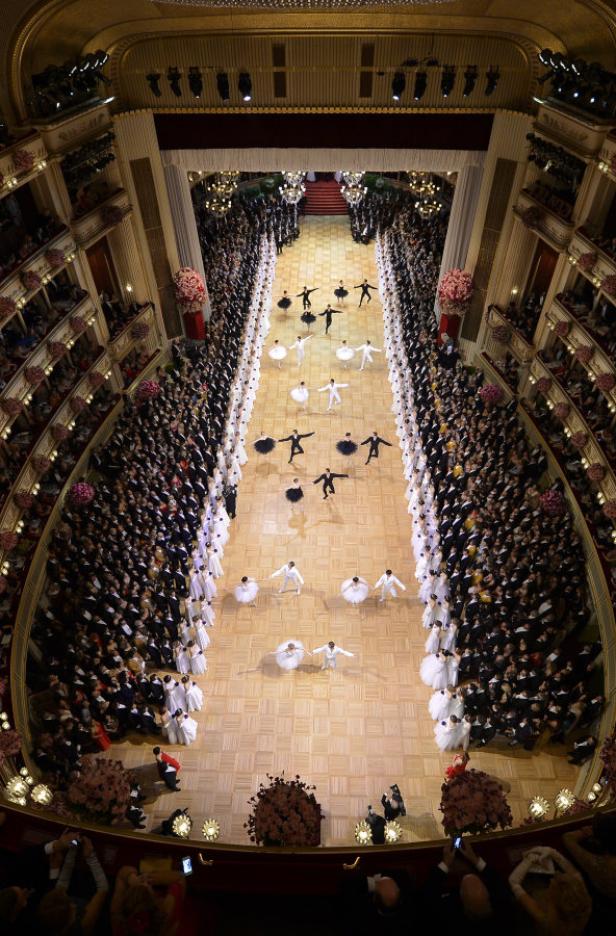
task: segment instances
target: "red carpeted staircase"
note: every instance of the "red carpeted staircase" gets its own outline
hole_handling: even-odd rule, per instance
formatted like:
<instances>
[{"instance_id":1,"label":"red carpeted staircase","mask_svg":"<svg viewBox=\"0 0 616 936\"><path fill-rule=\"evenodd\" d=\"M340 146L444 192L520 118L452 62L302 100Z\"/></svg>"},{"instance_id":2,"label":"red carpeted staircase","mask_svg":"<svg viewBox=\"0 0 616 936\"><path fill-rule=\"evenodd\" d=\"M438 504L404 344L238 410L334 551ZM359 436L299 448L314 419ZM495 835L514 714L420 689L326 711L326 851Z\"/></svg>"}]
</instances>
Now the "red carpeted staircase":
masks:
<instances>
[{"instance_id":1,"label":"red carpeted staircase","mask_svg":"<svg viewBox=\"0 0 616 936\"><path fill-rule=\"evenodd\" d=\"M347 204L340 192L340 184L333 179L306 183L305 201L305 215L347 215Z\"/></svg>"}]
</instances>

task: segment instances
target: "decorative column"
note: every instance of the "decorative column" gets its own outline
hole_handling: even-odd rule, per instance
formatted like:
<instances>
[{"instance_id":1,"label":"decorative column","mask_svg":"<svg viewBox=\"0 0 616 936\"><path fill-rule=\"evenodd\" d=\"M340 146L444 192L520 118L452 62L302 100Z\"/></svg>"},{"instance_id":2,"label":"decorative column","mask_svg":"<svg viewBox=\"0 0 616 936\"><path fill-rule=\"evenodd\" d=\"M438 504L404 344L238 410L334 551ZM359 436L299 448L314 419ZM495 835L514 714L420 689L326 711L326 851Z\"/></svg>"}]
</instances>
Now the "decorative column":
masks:
<instances>
[{"instance_id":1,"label":"decorative column","mask_svg":"<svg viewBox=\"0 0 616 936\"><path fill-rule=\"evenodd\" d=\"M446 238L442 256L439 279L449 270L455 268L464 269L480 193L483 170L483 166L468 165L459 170L452 204ZM438 308L435 303L435 314L438 319Z\"/></svg>"},{"instance_id":2,"label":"decorative column","mask_svg":"<svg viewBox=\"0 0 616 936\"><path fill-rule=\"evenodd\" d=\"M169 200L175 231L179 257L181 265L194 269L206 283L205 273L187 171L174 164L169 164L164 167L165 177ZM211 311L208 299L204 308L204 318L208 322Z\"/></svg>"}]
</instances>

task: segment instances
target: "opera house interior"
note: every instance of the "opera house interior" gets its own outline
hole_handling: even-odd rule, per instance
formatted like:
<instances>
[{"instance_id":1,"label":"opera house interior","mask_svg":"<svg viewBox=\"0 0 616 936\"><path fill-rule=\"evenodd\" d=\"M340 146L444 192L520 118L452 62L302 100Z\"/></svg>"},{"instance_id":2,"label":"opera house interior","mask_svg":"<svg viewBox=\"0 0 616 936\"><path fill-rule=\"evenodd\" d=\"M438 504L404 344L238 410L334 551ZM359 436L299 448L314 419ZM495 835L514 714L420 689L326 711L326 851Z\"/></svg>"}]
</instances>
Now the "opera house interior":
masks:
<instances>
[{"instance_id":1,"label":"opera house interior","mask_svg":"<svg viewBox=\"0 0 616 936\"><path fill-rule=\"evenodd\" d=\"M616 914L616 0L85 0L1 0L0 71L0 932L31 934L422 934L452 927L462 934L613 934Z\"/></svg>"}]
</instances>

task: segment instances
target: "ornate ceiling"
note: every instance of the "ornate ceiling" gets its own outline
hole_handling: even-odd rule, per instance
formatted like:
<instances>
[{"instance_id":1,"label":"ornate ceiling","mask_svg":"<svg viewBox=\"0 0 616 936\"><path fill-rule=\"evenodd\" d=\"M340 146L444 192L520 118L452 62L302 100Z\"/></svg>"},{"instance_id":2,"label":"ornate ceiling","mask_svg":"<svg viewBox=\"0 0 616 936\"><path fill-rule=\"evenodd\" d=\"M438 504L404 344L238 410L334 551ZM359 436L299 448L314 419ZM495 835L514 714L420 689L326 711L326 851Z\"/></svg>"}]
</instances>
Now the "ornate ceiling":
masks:
<instances>
[{"instance_id":1,"label":"ornate ceiling","mask_svg":"<svg viewBox=\"0 0 616 936\"><path fill-rule=\"evenodd\" d=\"M146 0L2 0L3 28L0 40L0 60L8 80L0 80L0 103L9 117L25 117L23 86L29 75L52 63L59 64L77 54L103 48L112 54L107 73L113 77L119 107L179 107L220 105L215 89L214 69L227 69L232 85L241 69L251 71L254 91L251 107L362 106L380 107L391 105L390 78L405 59L431 56L458 68L458 84L448 103L448 107L528 107L536 68L535 53L544 46L616 67L616 0L481 0L454 0L444 3L382 3L359 9L342 8L343 0L311 0L309 9L298 10L296 5L308 6L308 0L287 0L294 8L281 10L278 2L263 0L277 9L254 10L257 0L229 0L230 8L221 9L222 0L202 0L208 6ZM498 63L502 74L496 91L487 102L478 95L463 100L460 88L460 70L471 63L483 68ZM164 76L169 65L177 65L184 76L192 64L203 71L204 89L201 101L172 97ZM286 96L284 101L274 95L272 42L285 45ZM369 98L360 98L359 76L365 44L374 45L373 87ZM436 74L430 76L421 107L443 106ZM148 91L145 75L153 69L162 72L161 98L157 102ZM313 9L323 1L331 9Z\"/></svg>"}]
</instances>

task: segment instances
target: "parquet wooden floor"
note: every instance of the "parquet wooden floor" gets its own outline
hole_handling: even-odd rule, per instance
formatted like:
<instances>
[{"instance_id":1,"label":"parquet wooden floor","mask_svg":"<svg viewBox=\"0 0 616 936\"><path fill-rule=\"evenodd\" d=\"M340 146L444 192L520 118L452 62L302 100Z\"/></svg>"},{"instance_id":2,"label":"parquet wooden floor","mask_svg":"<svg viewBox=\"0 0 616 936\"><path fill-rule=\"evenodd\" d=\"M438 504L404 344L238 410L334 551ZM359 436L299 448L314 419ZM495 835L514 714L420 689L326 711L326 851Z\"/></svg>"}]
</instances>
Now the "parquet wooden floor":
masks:
<instances>
[{"instance_id":1,"label":"parquet wooden floor","mask_svg":"<svg viewBox=\"0 0 616 936\"><path fill-rule=\"evenodd\" d=\"M361 374L358 354L347 370L338 363L334 352L343 338L356 347L369 337L377 348L384 348L381 309L376 292L371 303L357 309L360 291L351 289L365 277L377 284L374 247L354 244L346 218L311 217L303 222L300 239L278 259L270 331L263 359L261 381L248 435L251 442L263 432L279 439L296 428L317 434L304 442L305 453L288 466L288 443L263 458L251 449L239 490L238 510L225 551L206 674L198 679L206 697L195 745L173 749L182 762L182 793L161 795L149 810L148 827L155 826L173 807L189 805L197 837L203 818L214 815L221 824L221 841L249 844L244 828L248 800L267 773L299 774L313 785L324 810L323 843L351 844L354 824L394 781L400 785L409 812L405 833L409 840L441 836L439 804L443 770L452 759L437 750L426 705L431 691L418 678L426 633L420 626L422 607L416 594L402 463L396 436L384 352ZM473 764L510 782L510 802L517 821L525 816L529 797L539 792L551 798L561 787L573 785L576 773L563 756L504 752L472 753ZM342 315L335 315L329 337L324 337L324 319L318 318L300 370L292 351L279 369L266 355L275 338L289 346L306 328L299 320L302 300L295 298L287 315L275 306L284 289L295 295L304 285L320 287L312 296L314 313L322 312L341 276L350 290ZM356 656L340 659L336 672L320 672L320 658L306 657L300 669L289 673L279 670L270 653L286 638L298 638L311 650L332 639ZM358 573L373 585L388 565L408 587L407 593L383 606L372 596L357 610L340 598L341 581ZM333 415L326 413L326 394L311 393L307 414L300 412L288 392L303 378L311 389L323 386L331 376L349 385ZM374 429L395 447L382 449L380 459L365 467L366 447L347 459L334 446L348 430L359 443ZM301 596L277 593L281 580L267 577L289 559L294 559L306 582ZM243 573L254 577L262 584L257 608L238 607L231 592ZM351 475L338 483L336 498L325 501L312 481L327 467ZM128 767L152 762L150 747L128 743L118 746ZM283 492L299 476L306 494L300 508L292 509Z\"/></svg>"}]
</instances>

